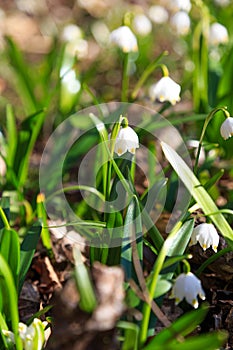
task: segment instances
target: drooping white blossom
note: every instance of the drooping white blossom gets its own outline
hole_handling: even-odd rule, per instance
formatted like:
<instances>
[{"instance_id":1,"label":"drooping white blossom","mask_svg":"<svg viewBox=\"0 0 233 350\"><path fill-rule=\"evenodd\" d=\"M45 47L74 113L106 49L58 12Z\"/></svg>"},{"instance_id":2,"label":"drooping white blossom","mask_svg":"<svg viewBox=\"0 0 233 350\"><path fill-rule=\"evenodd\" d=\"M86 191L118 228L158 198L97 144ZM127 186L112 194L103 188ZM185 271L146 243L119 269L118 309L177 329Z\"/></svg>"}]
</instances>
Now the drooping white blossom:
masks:
<instances>
[{"instance_id":1,"label":"drooping white blossom","mask_svg":"<svg viewBox=\"0 0 233 350\"><path fill-rule=\"evenodd\" d=\"M19 322L18 327L19 335L22 341L24 350L31 350L33 349L42 350L45 342L45 328L47 324L47 322L43 322L39 319L35 318L31 324L32 325L28 326L21 322ZM15 338L13 332L6 330L2 330L3 335L9 339L12 343L15 343Z\"/></svg>"},{"instance_id":2,"label":"drooping white blossom","mask_svg":"<svg viewBox=\"0 0 233 350\"><path fill-rule=\"evenodd\" d=\"M161 24L167 22L167 21L169 17L168 11L162 6L158 5L154 5L149 8L149 17L154 23Z\"/></svg>"},{"instance_id":3,"label":"drooping white blossom","mask_svg":"<svg viewBox=\"0 0 233 350\"><path fill-rule=\"evenodd\" d=\"M201 282L193 273L189 272L187 274L185 273L180 274L176 279L172 289L172 292L170 298L175 298L175 303L177 304L179 303L184 299L191 305L195 308L199 307L198 306L198 295L203 301L205 298L205 294L203 290L201 284Z\"/></svg>"},{"instance_id":4,"label":"drooping white blossom","mask_svg":"<svg viewBox=\"0 0 233 350\"><path fill-rule=\"evenodd\" d=\"M172 0L171 3L172 9L176 11L184 11L188 13L191 9L192 5L191 6L191 1L189 0Z\"/></svg>"},{"instance_id":5,"label":"drooping white blossom","mask_svg":"<svg viewBox=\"0 0 233 350\"><path fill-rule=\"evenodd\" d=\"M66 42L66 54L67 54L73 57L75 56L79 58L80 59L86 58L88 55L88 43L83 37L83 33L81 29L81 28L76 25L72 24L69 24L63 28L63 31L61 36L62 40Z\"/></svg>"},{"instance_id":6,"label":"drooping white blossom","mask_svg":"<svg viewBox=\"0 0 233 350\"><path fill-rule=\"evenodd\" d=\"M216 46L220 44L226 44L229 40L228 32L226 27L219 23L215 22L210 26L209 33L209 44L213 46Z\"/></svg>"},{"instance_id":7,"label":"drooping white blossom","mask_svg":"<svg viewBox=\"0 0 233 350\"><path fill-rule=\"evenodd\" d=\"M222 124L220 130L221 135L225 140L231 137L232 135L233 137L233 117L229 117L227 118L226 118L224 122Z\"/></svg>"},{"instance_id":8,"label":"drooping white blossom","mask_svg":"<svg viewBox=\"0 0 233 350\"><path fill-rule=\"evenodd\" d=\"M127 152L127 151L133 154L135 154L136 149L139 148L139 141L138 136L134 130L130 127L129 126L121 128L116 138L114 151L116 152L118 156L120 156Z\"/></svg>"},{"instance_id":9,"label":"drooping white blossom","mask_svg":"<svg viewBox=\"0 0 233 350\"><path fill-rule=\"evenodd\" d=\"M75 73L74 69L70 69L69 66L63 66L60 71L61 82L64 87L70 92L68 93L74 94L78 93L81 87L81 83L80 82L77 78L76 75L76 71Z\"/></svg>"},{"instance_id":10,"label":"drooping white blossom","mask_svg":"<svg viewBox=\"0 0 233 350\"><path fill-rule=\"evenodd\" d=\"M136 33L142 36L147 36L152 30L152 24L148 17L143 14L139 14L135 16L133 20L133 28Z\"/></svg>"},{"instance_id":11,"label":"drooping white blossom","mask_svg":"<svg viewBox=\"0 0 233 350\"><path fill-rule=\"evenodd\" d=\"M152 85L149 90L149 95L152 101L158 100L161 102L169 101L172 105L175 105L177 101L178 103L180 100L180 93L181 89L180 85L170 78L171 77L165 76L167 77L162 77L157 83Z\"/></svg>"},{"instance_id":12,"label":"drooping white blossom","mask_svg":"<svg viewBox=\"0 0 233 350\"><path fill-rule=\"evenodd\" d=\"M137 52L138 50L137 40L136 37L128 26L122 26L112 31L110 35L110 41L116 45L120 48L121 48L123 52L127 53L132 52Z\"/></svg>"},{"instance_id":13,"label":"drooping white blossom","mask_svg":"<svg viewBox=\"0 0 233 350\"><path fill-rule=\"evenodd\" d=\"M204 251L205 250L212 246L213 251L217 252L217 248L219 243L219 236L213 224L207 223L202 223L194 228L191 237L190 245L195 245L198 241L200 244Z\"/></svg>"},{"instance_id":14,"label":"drooping white blossom","mask_svg":"<svg viewBox=\"0 0 233 350\"><path fill-rule=\"evenodd\" d=\"M174 29L178 35L187 35L189 32L191 24L191 21L189 15L184 11L180 11L176 13L171 17L171 24Z\"/></svg>"}]
</instances>

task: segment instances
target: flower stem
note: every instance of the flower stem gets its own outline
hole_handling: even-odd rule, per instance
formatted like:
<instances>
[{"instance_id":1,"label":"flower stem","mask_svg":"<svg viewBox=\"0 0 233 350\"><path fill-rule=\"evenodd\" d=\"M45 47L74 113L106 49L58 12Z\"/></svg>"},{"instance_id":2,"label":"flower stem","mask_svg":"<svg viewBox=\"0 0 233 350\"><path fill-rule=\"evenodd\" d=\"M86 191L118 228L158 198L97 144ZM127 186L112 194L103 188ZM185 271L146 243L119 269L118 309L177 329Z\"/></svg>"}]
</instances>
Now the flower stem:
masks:
<instances>
[{"instance_id":1,"label":"flower stem","mask_svg":"<svg viewBox=\"0 0 233 350\"><path fill-rule=\"evenodd\" d=\"M129 62L129 53L126 53L124 54L123 67L122 83L121 100L123 102L128 102L128 98L129 80L128 70Z\"/></svg>"},{"instance_id":2,"label":"flower stem","mask_svg":"<svg viewBox=\"0 0 233 350\"><path fill-rule=\"evenodd\" d=\"M182 260L182 261L185 267L185 273L188 274L191 270L190 265L186 259Z\"/></svg>"},{"instance_id":3,"label":"flower stem","mask_svg":"<svg viewBox=\"0 0 233 350\"><path fill-rule=\"evenodd\" d=\"M159 274L161 270L171 243L171 239L176 235L182 224L182 222L178 222L172 230L163 245L160 251L156 260L152 274L152 279L149 288L149 297L151 301L152 302L154 295L156 286L158 279ZM144 303L142 311L143 316L140 330L140 334L139 336L141 346L144 344L147 338L148 329L151 311L151 303Z\"/></svg>"},{"instance_id":4,"label":"flower stem","mask_svg":"<svg viewBox=\"0 0 233 350\"><path fill-rule=\"evenodd\" d=\"M213 109L209 114L205 120L202 130L199 142L196 159L195 160L194 170L194 174L197 174L198 165L201 149L203 141L207 127L209 123L217 112L221 111L224 113L226 117L229 117L229 113L226 109L226 107L218 107L214 109Z\"/></svg>"},{"instance_id":5,"label":"flower stem","mask_svg":"<svg viewBox=\"0 0 233 350\"><path fill-rule=\"evenodd\" d=\"M162 68L164 76L168 76L169 75L167 67L163 64L160 64L159 66L158 62L162 57L168 54L168 52L167 51L163 51L152 63L149 64L141 76L136 85L131 95L131 97L134 101L135 100L138 94L141 87L147 79L153 72L154 70L160 66Z\"/></svg>"},{"instance_id":6,"label":"flower stem","mask_svg":"<svg viewBox=\"0 0 233 350\"><path fill-rule=\"evenodd\" d=\"M209 264L213 263L215 261L220 257L227 253L232 251L232 248L230 247L228 247L221 250L210 257L198 268L195 274L198 276L207 268Z\"/></svg>"}]
</instances>

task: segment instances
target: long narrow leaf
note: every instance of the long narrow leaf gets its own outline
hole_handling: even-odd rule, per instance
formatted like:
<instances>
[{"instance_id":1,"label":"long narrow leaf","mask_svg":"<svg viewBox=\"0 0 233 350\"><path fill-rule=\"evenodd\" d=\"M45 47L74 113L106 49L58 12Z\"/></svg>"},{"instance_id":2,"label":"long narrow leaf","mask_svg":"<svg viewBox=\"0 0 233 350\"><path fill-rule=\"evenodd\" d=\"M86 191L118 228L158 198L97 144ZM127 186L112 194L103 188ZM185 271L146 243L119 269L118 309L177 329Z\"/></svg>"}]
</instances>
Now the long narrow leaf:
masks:
<instances>
[{"instance_id":1,"label":"long narrow leaf","mask_svg":"<svg viewBox=\"0 0 233 350\"><path fill-rule=\"evenodd\" d=\"M4 279L6 289L8 298L8 302L10 315L12 329L14 334L16 347L17 350L22 350L22 344L21 340L19 336L18 329L19 318L18 311L18 304L17 300L18 300L15 286L12 274L10 270L8 265L2 255L0 255L0 274Z\"/></svg>"},{"instance_id":2,"label":"long narrow leaf","mask_svg":"<svg viewBox=\"0 0 233 350\"><path fill-rule=\"evenodd\" d=\"M19 283L19 294L20 292L22 287L28 270L31 264L31 262L35 252L37 244L39 240L42 227L40 223L36 222L29 230L26 235L21 245L20 252L20 262Z\"/></svg>"},{"instance_id":3,"label":"long narrow leaf","mask_svg":"<svg viewBox=\"0 0 233 350\"><path fill-rule=\"evenodd\" d=\"M12 273L15 284L16 290L18 287L19 268L20 266L20 250L19 239L18 235L15 230L11 229L4 228L1 236L0 243L0 253L8 264L10 269Z\"/></svg>"},{"instance_id":4,"label":"long narrow leaf","mask_svg":"<svg viewBox=\"0 0 233 350\"><path fill-rule=\"evenodd\" d=\"M171 326L167 328L160 332L157 336L153 338L147 346L142 349L145 350L152 350L157 349L157 346L164 346L164 348L166 348L165 344L169 344L169 342L173 341L178 336L185 336L192 332L204 319L209 309L205 306L203 306L197 310L192 311L182 316L174 322L173 322Z\"/></svg>"},{"instance_id":5,"label":"long narrow leaf","mask_svg":"<svg viewBox=\"0 0 233 350\"><path fill-rule=\"evenodd\" d=\"M170 163L178 175L198 204L202 209L207 216L212 213L216 213L214 215L210 215L213 222L222 234L228 241L233 247L233 232L230 226L222 214L218 210L216 205L208 193L181 157L168 145L162 142L161 144L164 153L167 159Z\"/></svg>"}]
</instances>

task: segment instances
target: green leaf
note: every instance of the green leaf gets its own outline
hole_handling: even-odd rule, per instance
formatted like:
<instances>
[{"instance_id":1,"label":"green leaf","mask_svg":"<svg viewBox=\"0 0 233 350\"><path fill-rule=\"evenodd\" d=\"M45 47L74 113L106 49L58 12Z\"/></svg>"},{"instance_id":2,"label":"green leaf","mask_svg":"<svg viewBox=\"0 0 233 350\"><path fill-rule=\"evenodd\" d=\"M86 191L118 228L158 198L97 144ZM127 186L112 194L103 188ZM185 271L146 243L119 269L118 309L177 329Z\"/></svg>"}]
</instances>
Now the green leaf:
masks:
<instances>
[{"instance_id":1,"label":"green leaf","mask_svg":"<svg viewBox=\"0 0 233 350\"><path fill-rule=\"evenodd\" d=\"M142 198L141 197L141 202L146 209L149 214L151 210L152 210L156 202L156 204L160 204L161 202L164 203L166 194L166 187L167 181L168 180L164 179L159 180L157 179L152 186L145 191Z\"/></svg>"},{"instance_id":2,"label":"green leaf","mask_svg":"<svg viewBox=\"0 0 233 350\"><path fill-rule=\"evenodd\" d=\"M17 137L18 139L17 132L16 121L15 116L13 111L13 107L11 105L7 105L6 112L6 117L7 137L7 142L8 146L7 155L7 162L9 167L12 167L14 163L14 159L17 145Z\"/></svg>"},{"instance_id":3,"label":"green leaf","mask_svg":"<svg viewBox=\"0 0 233 350\"><path fill-rule=\"evenodd\" d=\"M74 245L73 250L73 254L75 262L75 278L79 294L80 294L80 298L79 307L84 311L89 313L93 312L96 307L97 303L96 297L95 295L93 286L87 269L82 259L81 253L79 249L79 248Z\"/></svg>"},{"instance_id":4,"label":"green leaf","mask_svg":"<svg viewBox=\"0 0 233 350\"><path fill-rule=\"evenodd\" d=\"M36 222L28 231L21 245L20 250L20 262L19 283L19 294L20 292L22 287L28 270L31 264L36 248L37 244L39 240L42 227L40 223L41 222Z\"/></svg>"},{"instance_id":5,"label":"green leaf","mask_svg":"<svg viewBox=\"0 0 233 350\"><path fill-rule=\"evenodd\" d=\"M212 213L216 213L214 215L210 215L213 222L222 234L228 241L233 247L233 234L232 230L230 226L222 214L218 210L216 205L208 193L196 177L191 170L179 155L168 145L162 142L161 144L164 153L166 157L182 181L196 201L205 214L208 215Z\"/></svg>"},{"instance_id":6,"label":"green leaf","mask_svg":"<svg viewBox=\"0 0 233 350\"><path fill-rule=\"evenodd\" d=\"M135 275L132 258L132 243L131 245L132 240L136 240L138 258L142 266L143 254L142 228L141 213L139 203L137 197L134 195L127 209L124 225L124 229L122 245L121 260L121 264L124 268L126 280L135 277Z\"/></svg>"},{"instance_id":7,"label":"green leaf","mask_svg":"<svg viewBox=\"0 0 233 350\"><path fill-rule=\"evenodd\" d=\"M172 285L171 282L170 282L164 278L162 277L164 276L159 275L158 278L156 288L155 287L154 299L158 298L163 295L167 293L171 288ZM148 281L149 283L149 280Z\"/></svg>"},{"instance_id":8,"label":"green leaf","mask_svg":"<svg viewBox=\"0 0 233 350\"><path fill-rule=\"evenodd\" d=\"M132 256L132 250L131 241L132 237L134 237L135 233L135 229L133 223L134 218L135 214L135 201L134 197L133 197L127 209L124 225L123 238L122 242L121 255L121 265L124 269L125 275L126 280L132 278L133 269Z\"/></svg>"},{"instance_id":9,"label":"green leaf","mask_svg":"<svg viewBox=\"0 0 233 350\"><path fill-rule=\"evenodd\" d=\"M167 350L194 350L198 349L213 350L219 349L227 340L228 336L227 332L223 331L219 331L217 332L213 332L209 334L203 334L196 336L191 337L184 342L185 343L171 344L173 345L167 347Z\"/></svg>"},{"instance_id":10,"label":"green leaf","mask_svg":"<svg viewBox=\"0 0 233 350\"><path fill-rule=\"evenodd\" d=\"M139 328L136 324L129 322L123 321L119 321L117 325L117 328L124 329L125 331L124 335L124 339L121 350L137 350L138 348L138 340Z\"/></svg>"},{"instance_id":11,"label":"green leaf","mask_svg":"<svg viewBox=\"0 0 233 350\"><path fill-rule=\"evenodd\" d=\"M182 255L187 247L191 237L194 225L194 219L191 219L184 223L174 236L169 241L169 247L167 251L167 256L171 256Z\"/></svg>"},{"instance_id":12,"label":"green leaf","mask_svg":"<svg viewBox=\"0 0 233 350\"><path fill-rule=\"evenodd\" d=\"M9 223L10 211L10 198L8 197L2 197L0 200L0 206L2 211L3 209L3 218L0 214L0 229L4 228L6 223L8 222L4 222L7 220Z\"/></svg>"},{"instance_id":13,"label":"green leaf","mask_svg":"<svg viewBox=\"0 0 233 350\"><path fill-rule=\"evenodd\" d=\"M20 264L20 249L19 238L17 233L15 230L11 229L4 228L1 232L0 239L0 253L8 264L11 270L15 284L16 290L18 287L19 272Z\"/></svg>"},{"instance_id":14,"label":"green leaf","mask_svg":"<svg viewBox=\"0 0 233 350\"><path fill-rule=\"evenodd\" d=\"M175 340L177 336L185 336L192 332L204 319L208 311L207 305L203 305L199 309L189 312L179 318L173 322L171 326L163 330L151 340L149 344L142 349L145 350L152 350L163 347L167 349L167 344L168 344Z\"/></svg>"},{"instance_id":15,"label":"green leaf","mask_svg":"<svg viewBox=\"0 0 233 350\"><path fill-rule=\"evenodd\" d=\"M36 112L25 119L21 125L21 129L18 135L18 140L16 152L15 156L14 169L15 174L18 176L19 186L23 186L27 178L28 174L29 160L36 141L39 134L45 118L45 112L43 109Z\"/></svg>"},{"instance_id":16,"label":"green leaf","mask_svg":"<svg viewBox=\"0 0 233 350\"><path fill-rule=\"evenodd\" d=\"M37 197L37 213L38 219L40 219L43 225L41 232L41 236L44 247L47 249L48 253L48 254L52 255L52 247L49 229L48 228L47 219L47 215L45 207L45 199L43 194L41 192Z\"/></svg>"},{"instance_id":17,"label":"green leaf","mask_svg":"<svg viewBox=\"0 0 233 350\"><path fill-rule=\"evenodd\" d=\"M11 321L11 325L13 333L15 338L16 350L22 350L22 343L18 333L18 325L19 321L18 310L18 299L14 282L12 274L10 269L4 258L3 258L1 254L0 255L0 276L2 276L4 280L5 288L7 293L6 293L8 300L4 301L8 304L9 308L9 317L8 317Z\"/></svg>"},{"instance_id":18,"label":"green leaf","mask_svg":"<svg viewBox=\"0 0 233 350\"><path fill-rule=\"evenodd\" d=\"M33 90L35 85L29 72L29 68L22 54L14 42L9 37L5 37L6 43L7 44L6 49L6 53L11 66L14 70L16 83L15 86L21 99L23 104L24 104L25 110L27 114L33 113L36 111L37 107L36 99Z\"/></svg>"}]
</instances>

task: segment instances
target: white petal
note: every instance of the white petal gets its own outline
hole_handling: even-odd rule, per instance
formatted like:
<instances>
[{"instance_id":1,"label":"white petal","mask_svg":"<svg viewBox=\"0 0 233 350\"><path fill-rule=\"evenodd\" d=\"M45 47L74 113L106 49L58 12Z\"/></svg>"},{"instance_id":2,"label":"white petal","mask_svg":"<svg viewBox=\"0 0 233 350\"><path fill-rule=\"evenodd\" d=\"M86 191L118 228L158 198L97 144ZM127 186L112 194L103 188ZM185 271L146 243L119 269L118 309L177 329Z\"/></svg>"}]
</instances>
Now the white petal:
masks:
<instances>
[{"instance_id":1,"label":"white petal","mask_svg":"<svg viewBox=\"0 0 233 350\"><path fill-rule=\"evenodd\" d=\"M147 35L151 32L152 28L152 26L151 22L145 15L141 14L134 16L133 24L133 28L136 33L142 36L146 36Z\"/></svg>"},{"instance_id":2,"label":"white petal","mask_svg":"<svg viewBox=\"0 0 233 350\"><path fill-rule=\"evenodd\" d=\"M195 227L192 234L191 239L191 245L197 243L198 241L204 250L207 250L211 245L213 249L216 253L219 242L219 236L213 224L205 223L204 223Z\"/></svg>"},{"instance_id":3,"label":"white petal","mask_svg":"<svg viewBox=\"0 0 233 350\"><path fill-rule=\"evenodd\" d=\"M149 16L152 21L156 23L161 24L167 22L169 15L167 10L163 7L159 5L154 5L150 7L149 12Z\"/></svg>"},{"instance_id":4,"label":"white petal","mask_svg":"<svg viewBox=\"0 0 233 350\"><path fill-rule=\"evenodd\" d=\"M186 274L184 273L180 274L175 281L172 291L172 293L171 297L174 297L176 301L176 304L183 300L185 298L187 302L195 308L199 307L198 306L198 299L197 301L198 294L204 301L205 297L205 294L202 288L201 283L201 281L192 273L190 272Z\"/></svg>"},{"instance_id":5,"label":"white petal","mask_svg":"<svg viewBox=\"0 0 233 350\"><path fill-rule=\"evenodd\" d=\"M220 131L221 135L225 140L232 136L233 134L233 118L231 117L228 118L227 117L221 126Z\"/></svg>"},{"instance_id":6,"label":"white petal","mask_svg":"<svg viewBox=\"0 0 233 350\"><path fill-rule=\"evenodd\" d=\"M137 40L135 36L128 26L122 26L111 32L110 37L110 41L115 44L123 50L123 52L129 53L127 52L133 52L138 51Z\"/></svg>"},{"instance_id":7,"label":"white petal","mask_svg":"<svg viewBox=\"0 0 233 350\"><path fill-rule=\"evenodd\" d=\"M191 10L191 5L192 7L190 0L172 0L171 3L172 9L176 11L182 10L188 12Z\"/></svg>"},{"instance_id":8,"label":"white petal","mask_svg":"<svg viewBox=\"0 0 233 350\"><path fill-rule=\"evenodd\" d=\"M191 24L190 18L188 14L187 13L183 11L179 11L173 15L171 19L171 23L174 28L179 35L185 35L189 32Z\"/></svg>"},{"instance_id":9,"label":"white petal","mask_svg":"<svg viewBox=\"0 0 233 350\"><path fill-rule=\"evenodd\" d=\"M133 154L135 153L136 148L139 148L139 140L137 135L135 131L130 127L124 127L126 128L121 128L116 138L115 148L115 152L120 156L126 152L127 151L128 151Z\"/></svg>"},{"instance_id":10,"label":"white petal","mask_svg":"<svg viewBox=\"0 0 233 350\"><path fill-rule=\"evenodd\" d=\"M222 24L215 22L217 23L213 23L210 27L209 34L209 44L215 46L220 44L224 44L228 42L229 38L228 36L228 32L225 26L221 25Z\"/></svg>"},{"instance_id":11,"label":"white petal","mask_svg":"<svg viewBox=\"0 0 233 350\"><path fill-rule=\"evenodd\" d=\"M175 103L180 101L180 96L179 96L181 88L179 84L178 84L169 77L162 77L157 83L152 85L149 90L149 95L151 99L153 101L157 99L161 102L168 101L172 104L174 105Z\"/></svg>"}]
</instances>

